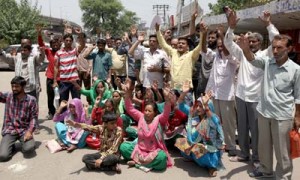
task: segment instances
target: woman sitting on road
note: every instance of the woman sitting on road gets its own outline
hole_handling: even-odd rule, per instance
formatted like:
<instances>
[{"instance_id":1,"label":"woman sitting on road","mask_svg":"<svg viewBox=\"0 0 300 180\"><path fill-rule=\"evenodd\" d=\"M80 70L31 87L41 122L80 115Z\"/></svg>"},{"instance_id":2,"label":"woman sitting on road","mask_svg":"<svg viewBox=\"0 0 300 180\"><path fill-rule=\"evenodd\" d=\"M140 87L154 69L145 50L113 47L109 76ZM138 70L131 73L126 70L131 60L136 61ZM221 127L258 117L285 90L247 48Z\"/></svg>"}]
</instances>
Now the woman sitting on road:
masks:
<instances>
[{"instance_id":1,"label":"woman sitting on road","mask_svg":"<svg viewBox=\"0 0 300 180\"><path fill-rule=\"evenodd\" d=\"M103 107L106 100L112 97L112 94L108 84L105 82L101 80L96 80L93 84L93 85L90 90L82 89L77 82L73 82L73 83L80 92L82 94L86 96L91 99L91 104L89 107L89 114L91 114L93 107L95 103L96 98L100 95L101 96L101 100L98 105L101 107Z\"/></svg>"},{"instance_id":2,"label":"woman sitting on road","mask_svg":"<svg viewBox=\"0 0 300 180\"><path fill-rule=\"evenodd\" d=\"M222 151L224 148L224 137L222 127L220 121L218 117L214 112L214 108L211 99L211 92L208 92L206 95L199 98L193 107L191 108L183 103L179 103L179 108L184 112L189 112L189 116L188 123L186 127L187 133L187 138L178 138L175 145L177 148L181 150L181 154L186 158L194 160L199 166L207 168L209 172L210 176L215 177L217 174L217 170L223 167L221 160ZM181 95L180 99L184 99L185 94L189 91L189 85Z\"/></svg>"},{"instance_id":3,"label":"woman sitting on road","mask_svg":"<svg viewBox=\"0 0 300 180\"><path fill-rule=\"evenodd\" d=\"M61 146L69 152L71 152L77 148L81 148L85 146L85 139L88 133L85 133L83 129L70 127L63 123L67 120L72 120L76 122L81 123L91 124L91 122L86 113L82 103L80 99L76 98L75 98L68 104L67 101L62 101L54 116L53 121L56 122L55 127L56 132ZM68 108L65 112L61 113L63 109L67 107L68 105Z\"/></svg>"},{"instance_id":4,"label":"woman sitting on road","mask_svg":"<svg viewBox=\"0 0 300 180\"><path fill-rule=\"evenodd\" d=\"M134 166L140 168L146 169L163 170L167 167L173 166L167 149L164 143L163 136L163 131L162 127L166 126L171 109L170 99L169 95L170 89L168 88L164 88L165 101L166 101L164 108L163 114L158 115L157 105L154 103L146 103L144 113L137 110L133 107L131 99L132 92L130 90L131 81L127 79L123 89L126 92L125 97L125 104L127 113L135 120L138 121L138 142L134 147L134 143L128 142L121 144L120 149L122 156L127 160L131 160L126 163L130 166Z\"/></svg>"}]
</instances>

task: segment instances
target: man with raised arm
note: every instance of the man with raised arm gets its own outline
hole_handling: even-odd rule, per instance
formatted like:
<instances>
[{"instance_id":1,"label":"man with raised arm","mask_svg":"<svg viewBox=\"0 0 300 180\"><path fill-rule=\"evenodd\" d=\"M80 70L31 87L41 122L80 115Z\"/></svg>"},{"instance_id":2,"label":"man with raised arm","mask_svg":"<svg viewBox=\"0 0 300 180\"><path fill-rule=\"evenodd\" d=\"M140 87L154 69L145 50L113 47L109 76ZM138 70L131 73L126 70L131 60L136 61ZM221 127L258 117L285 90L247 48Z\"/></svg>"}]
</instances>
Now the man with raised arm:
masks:
<instances>
[{"instance_id":1,"label":"man with raised arm","mask_svg":"<svg viewBox=\"0 0 300 180\"><path fill-rule=\"evenodd\" d=\"M290 145L289 132L294 127L298 131L300 127L300 66L295 63L288 57L288 53L292 50L292 39L286 35L276 35L272 41L272 50L274 57L266 56L258 56L252 53L249 47L249 40L242 35L239 43L248 62L254 66L263 70L264 72L261 89L262 95L257 107L258 115L258 130L259 134L258 141L258 152L260 159L261 166L249 174L250 177L256 177L254 178L271 176L273 173L273 147L274 149L277 162L275 171L276 179L291 179L293 167L290 152Z\"/></svg>"},{"instance_id":2,"label":"man with raised arm","mask_svg":"<svg viewBox=\"0 0 300 180\"><path fill-rule=\"evenodd\" d=\"M200 39L199 43L194 50L190 51L189 52L189 48L187 38L181 37L178 38L178 42L177 49L172 48L171 46L167 44L160 31L160 25L156 23L156 29L157 39L160 45L171 58L170 73L171 71L171 86L172 88L181 89L183 82L187 80L192 81L192 72L194 63L198 60L201 48L202 37L203 35L201 31L200 33Z\"/></svg>"},{"instance_id":3,"label":"man with raised arm","mask_svg":"<svg viewBox=\"0 0 300 180\"><path fill-rule=\"evenodd\" d=\"M236 11L229 10L228 25L229 27L225 36L224 43L230 54L236 57L240 62L237 85L236 90L236 103L238 119L238 138L239 144L241 151L241 155L230 158L230 161L236 162L239 161L250 161L250 151L249 130L251 133L252 157L253 165L258 166L259 162L258 151L258 133L257 114L256 107L258 103L261 96L261 84L263 76L263 70L254 66L248 62L242 50L234 41L234 34L233 32L239 20L236 15ZM252 53L254 53L258 56L266 56L273 57L271 47L265 50L261 50L263 41L262 35L256 32L250 33L247 37L249 40L249 47ZM272 41L275 35L279 34L278 30L274 26L271 22L269 12L263 12L263 17L259 17L265 25L268 31L270 41Z\"/></svg>"}]
</instances>

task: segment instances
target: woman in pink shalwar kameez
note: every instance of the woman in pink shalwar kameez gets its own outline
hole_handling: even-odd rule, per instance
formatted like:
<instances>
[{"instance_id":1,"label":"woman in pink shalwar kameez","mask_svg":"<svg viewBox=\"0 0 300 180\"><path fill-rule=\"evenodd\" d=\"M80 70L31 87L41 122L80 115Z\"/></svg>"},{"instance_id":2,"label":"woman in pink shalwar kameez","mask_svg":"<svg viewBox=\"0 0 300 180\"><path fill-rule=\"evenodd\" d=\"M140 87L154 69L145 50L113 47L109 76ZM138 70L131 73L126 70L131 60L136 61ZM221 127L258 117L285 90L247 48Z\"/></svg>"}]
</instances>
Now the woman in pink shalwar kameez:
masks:
<instances>
[{"instance_id":1,"label":"woman in pink shalwar kameez","mask_svg":"<svg viewBox=\"0 0 300 180\"><path fill-rule=\"evenodd\" d=\"M166 100L163 113L158 115L158 111L157 107L155 103L146 103L144 113L137 110L133 107L132 102L130 98L132 92L129 89L129 84L127 81L124 89L126 93L125 98L125 105L127 113L135 120L138 121L138 140L136 145L134 147L134 143L129 142L125 142L121 144L120 149L122 156L128 161L128 165L133 166L139 167L143 166L150 169L159 170L163 170L173 165L169 154L164 142L163 137L163 128L168 122L169 115L171 110L171 105L169 101L169 88L164 88L165 102Z\"/></svg>"}]
</instances>

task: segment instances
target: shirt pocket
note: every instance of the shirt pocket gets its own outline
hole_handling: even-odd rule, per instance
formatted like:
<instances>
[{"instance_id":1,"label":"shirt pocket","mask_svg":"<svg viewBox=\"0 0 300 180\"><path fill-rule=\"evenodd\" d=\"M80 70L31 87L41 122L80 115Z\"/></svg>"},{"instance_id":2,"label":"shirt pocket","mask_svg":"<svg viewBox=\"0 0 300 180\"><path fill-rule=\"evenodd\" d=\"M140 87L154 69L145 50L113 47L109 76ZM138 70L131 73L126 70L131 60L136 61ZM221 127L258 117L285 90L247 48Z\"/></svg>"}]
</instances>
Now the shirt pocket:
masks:
<instances>
[{"instance_id":1,"label":"shirt pocket","mask_svg":"<svg viewBox=\"0 0 300 180\"><path fill-rule=\"evenodd\" d=\"M291 85L291 81L289 77L285 77L284 75L280 75L283 77L278 78L278 76L275 80L275 88L280 92L284 92L286 93L292 90Z\"/></svg>"},{"instance_id":2,"label":"shirt pocket","mask_svg":"<svg viewBox=\"0 0 300 180\"><path fill-rule=\"evenodd\" d=\"M220 60L219 61L221 62L215 62L219 64L218 65L216 63L215 65L217 65L217 68L216 67L217 73L218 75L222 77L225 77L230 75L230 71L227 66L227 63L229 62L224 62Z\"/></svg>"}]
</instances>

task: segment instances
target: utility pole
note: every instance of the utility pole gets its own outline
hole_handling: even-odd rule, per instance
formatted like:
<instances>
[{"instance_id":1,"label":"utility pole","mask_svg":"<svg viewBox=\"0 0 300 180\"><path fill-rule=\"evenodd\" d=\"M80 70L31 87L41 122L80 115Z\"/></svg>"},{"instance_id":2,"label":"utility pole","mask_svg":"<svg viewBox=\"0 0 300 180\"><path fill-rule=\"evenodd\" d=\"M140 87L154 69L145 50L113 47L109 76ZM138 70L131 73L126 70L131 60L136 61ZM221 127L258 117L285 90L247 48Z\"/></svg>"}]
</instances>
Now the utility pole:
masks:
<instances>
[{"instance_id":1,"label":"utility pole","mask_svg":"<svg viewBox=\"0 0 300 180\"><path fill-rule=\"evenodd\" d=\"M164 5L160 5L156 4L158 5L153 5L153 10L156 11L156 15L163 15L164 23L165 25L166 23L166 12L169 11L169 5L163 4Z\"/></svg>"}]
</instances>

